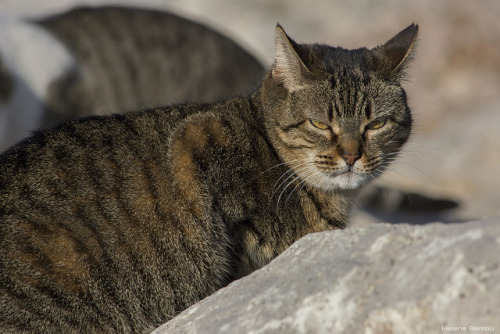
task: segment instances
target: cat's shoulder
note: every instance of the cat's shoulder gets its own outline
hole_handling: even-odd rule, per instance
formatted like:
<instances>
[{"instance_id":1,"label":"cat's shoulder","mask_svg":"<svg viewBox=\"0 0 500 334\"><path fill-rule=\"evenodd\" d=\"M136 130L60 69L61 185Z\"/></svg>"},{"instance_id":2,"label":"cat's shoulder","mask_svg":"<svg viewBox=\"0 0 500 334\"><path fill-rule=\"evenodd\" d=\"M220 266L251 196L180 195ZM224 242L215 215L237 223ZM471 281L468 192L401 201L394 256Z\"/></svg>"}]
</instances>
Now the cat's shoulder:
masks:
<instances>
[{"instance_id":1,"label":"cat's shoulder","mask_svg":"<svg viewBox=\"0 0 500 334\"><path fill-rule=\"evenodd\" d=\"M235 138L244 133L250 125L247 120L252 111L251 104L249 100L245 98L234 98L210 105L197 106L196 112L188 113L196 106L186 106L184 110L174 110L174 112L180 112L183 114L189 114L178 124L172 137L172 142L181 142L194 148L203 149L204 146L227 145L233 142Z\"/></svg>"}]
</instances>

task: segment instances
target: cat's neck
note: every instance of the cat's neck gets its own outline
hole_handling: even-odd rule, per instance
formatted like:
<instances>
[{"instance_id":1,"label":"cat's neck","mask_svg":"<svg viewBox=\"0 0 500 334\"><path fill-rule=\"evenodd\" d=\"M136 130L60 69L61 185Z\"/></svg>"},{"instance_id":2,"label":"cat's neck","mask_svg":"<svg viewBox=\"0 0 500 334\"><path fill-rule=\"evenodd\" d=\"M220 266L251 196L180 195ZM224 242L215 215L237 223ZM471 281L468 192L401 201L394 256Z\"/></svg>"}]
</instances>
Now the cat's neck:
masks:
<instances>
[{"instance_id":1,"label":"cat's neck","mask_svg":"<svg viewBox=\"0 0 500 334\"><path fill-rule=\"evenodd\" d=\"M316 210L321 217L329 227L333 229L338 228L345 228L354 205L354 201L360 190L360 189L339 190L328 192L315 188L309 187L305 187L302 194L302 206L304 211ZM310 228L313 229L308 233L323 231L325 230L323 224L319 224L318 226Z\"/></svg>"}]
</instances>

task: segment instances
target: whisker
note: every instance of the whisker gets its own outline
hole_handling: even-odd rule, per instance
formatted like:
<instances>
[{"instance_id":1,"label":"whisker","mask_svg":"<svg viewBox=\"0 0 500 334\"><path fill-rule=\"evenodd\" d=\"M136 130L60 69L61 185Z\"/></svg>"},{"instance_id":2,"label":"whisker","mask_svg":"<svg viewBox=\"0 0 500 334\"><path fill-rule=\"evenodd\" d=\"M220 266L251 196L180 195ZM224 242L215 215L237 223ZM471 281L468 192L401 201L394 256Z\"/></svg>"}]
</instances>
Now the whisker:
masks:
<instances>
[{"instance_id":1,"label":"whisker","mask_svg":"<svg viewBox=\"0 0 500 334\"><path fill-rule=\"evenodd\" d=\"M293 170L294 169L289 169L283 173L277 180L274 185L272 189L272 193L271 194L270 199L272 198L277 190L292 176L296 174L295 173ZM280 183L279 183L288 173L292 173Z\"/></svg>"},{"instance_id":2,"label":"whisker","mask_svg":"<svg viewBox=\"0 0 500 334\"><path fill-rule=\"evenodd\" d=\"M403 160L396 160L392 161L389 161L392 166L399 167L410 168L415 171L419 174L423 176L429 177L430 176L429 174L418 167L412 164L410 164L406 162ZM404 174L405 171L400 171L400 173Z\"/></svg>"},{"instance_id":3,"label":"whisker","mask_svg":"<svg viewBox=\"0 0 500 334\"><path fill-rule=\"evenodd\" d=\"M297 193L297 202L296 200L297 204L300 199L300 194L306 185L306 180L302 180L300 184L301 184L301 186Z\"/></svg>"},{"instance_id":4,"label":"whisker","mask_svg":"<svg viewBox=\"0 0 500 334\"><path fill-rule=\"evenodd\" d=\"M386 177L393 179L396 183L402 183L401 178L405 178L404 177L402 174L395 170L393 170L389 168L384 168L386 169L381 170L380 175L382 175L382 174ZM385 172L388 171L390 172Z\"/></svg>"},{"instance_id":5,"label":"whisker","mask_svg":"<svg viewBox=\"0 0 500 334\"><path fill-rule=\"evenodd\" d=\"M298 179L299 179L299 176L296 176L294 173L295 177L295 178L289 182L286 186L281 192L278 198L276 205L276 210L278 213L279 209L279 204L281 200L281 198L283 194L290 185Z\"/></svg>"},{"instance_id":6,"label":"whisker","mask_svg":"<svg viewBox=\"0 0 500 334\"><path fill-rule=\"evenodd\" d=\"M314 174L318 172L317 170L313 169L307 171L302 175L299 177L302 179L292 190L288 196L286 200L287 202L291 197L292 195L295 191L299 187L304 183L305 183L308 177L312 174Z\"/></svg>"},{"instance_id":7,"label":"whisker","mask_svg":"<svg viewBox=\"0 0 500 334\"><path fill-rule=\"evenodd\" d=\"M266 169L267 170L262 171L259 175L261 175L271 170L284 165L288 165L292 164L296 162L304 161L308 161L310 159L306 158L300 158L302 159L297 159L289 161L286 161L278 164Z\"/></svg>"},{"instance_id":8,"label":"whisker","mask_svg":"<svg viewBox=\"0 0 500 334\"><path fill-rule=\"evenodd\" d=\"M276 183L280 181L287 173L292 172L293 172L293 169L304 165L307 164L308 159L296 159L298 160L294 160L291 162L300 161L306 161L305 163L294 166L292 167L294 168L290 168L285 171L276 182ZM275 167L280 166L288 163L286 162L273 167L268 169L269 170Z\"/></svg>"},{"instance_id":9,"label":"whisker","mask_svg":"<svg viewBox=\"0 0 500 334\"><path fill-rule=\"evenodd\" d=\"M311 163L310 162L306 162L295 167L295 170L291 169L286 171L275 183L275 185L272 190L272 194L271 194L270 198L274 197L275 194L288 180L299 172L300 172L308 167L307 165ZM292 173L287 177L278 185L278 184L283 178L287 173Z\"/></svg>"},{"instance_id":10,"label":"whisker","mask_svg":"<svg viewBox=\"0 0 500 334\"><path fill-rule=\"evenodd\" d=\"M318 181L319 181L321 173L321 171L315 169L314 173L311 173L304 178L299 184L300 188L297 193L297 201L301 200L300 199L300 194L307 184L308 183L312 185L314 187L319 187L320 185Z\"/></svg>"},{"instance_id":11,"label":"whisker","mask_svg":"<svg viewBox=\"0 0 500 334\"><path fill-rule=\"evenodd\" d=\"M277 206L277 210L279 210L279 204L283 195L290 186L298 180L300 179L300 181L292 190L288 196L285 202L286 203L291 197L301 184L305 185L307 179L310 175L315 174L319 174L320 172L310 167L314 167L314 163L310 162L312 163L304 164L303 163L303 167L299 170L301 171L297 170L294 174L295 178L294 178L288 182L288 184L284 187L279 196L276 204ZM304 174L301 172L305 170ZM302 175L298 175L299 172Z\"/></svg>"},{"instance_id":12,"label":"whisker","mask_svg":"<svg viewBox=\"0 0 500 334\"><path fill-rule=\"evenodd\" d=\"M262 176L264 174L276 168L286 165L292 165L289 167L294 167L293 164L297 162L306 161L310 160L307 158L300 158L302 159L298 159L282 162L280 163L268 168L265 170L259 173L259 174L252 178L252 180Z\"/></svg>"},{"instance_id":13,"label":"whisker","mask_svg":"<svg viewBox=\"0 0 500 334\"><path fill-rule=\"evenodd\" d=\"M313 179L311 181L307 180L315 187L319 187L321 186L319 181L320 181L321 178L320 177L321 174L318 170L317 172L310 176L309 179Z\"/></svg>"}]
</instances>

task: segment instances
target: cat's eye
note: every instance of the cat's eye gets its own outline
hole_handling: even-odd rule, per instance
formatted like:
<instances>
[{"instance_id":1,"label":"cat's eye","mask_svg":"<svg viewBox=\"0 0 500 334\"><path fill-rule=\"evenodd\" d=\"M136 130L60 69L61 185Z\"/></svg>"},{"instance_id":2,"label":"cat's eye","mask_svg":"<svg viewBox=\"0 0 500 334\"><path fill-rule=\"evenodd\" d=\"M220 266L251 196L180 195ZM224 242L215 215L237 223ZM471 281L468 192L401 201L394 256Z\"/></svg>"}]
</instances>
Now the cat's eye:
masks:
<instances>
[{"instance_id":1,"label":"cat's eye","mask_svg":"<svg viewBox=\"0 0 500 334\"><path fill-rule=\"evenodd\" d=\"M368 124L367 129L372 130L376 130L381 128L386 124L386 120L384 119L378 119L380 120L376 120Z\"/></svg>"},{"instance_id":2,"label":"cat's eye","mask_svg":"<svg viewBox=\"0 0 500 334\"><path fill-rule=\"evenodd\" d=\"M310 120L310 123L315 127L322 130L325 130L330 128L329 125L328 125L324 123L312 120Z\"/></svg>"}]
</instances>

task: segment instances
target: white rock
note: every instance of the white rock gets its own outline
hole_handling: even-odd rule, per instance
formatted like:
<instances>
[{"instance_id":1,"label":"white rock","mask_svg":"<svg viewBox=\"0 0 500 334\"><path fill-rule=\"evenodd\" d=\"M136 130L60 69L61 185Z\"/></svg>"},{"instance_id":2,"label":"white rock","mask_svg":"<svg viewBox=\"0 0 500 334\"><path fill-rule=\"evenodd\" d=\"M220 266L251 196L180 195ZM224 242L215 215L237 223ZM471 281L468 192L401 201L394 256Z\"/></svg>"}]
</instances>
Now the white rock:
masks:
<instances>
[{"instance_id":1,"label":"white rock","mask_svg":"<svg viewBox=\"0 0 500 334\"><path fill-rule=\"evenodd\" d=\"M454 331L452 327L485 327L481 333L500 331L500 218L460 224L396 225L378 224L310 235L298 241L266 267L228 286L190 308L153 332L157 334L170 333L388 333L442 333Z\"/></svg>"}]
</instances>

